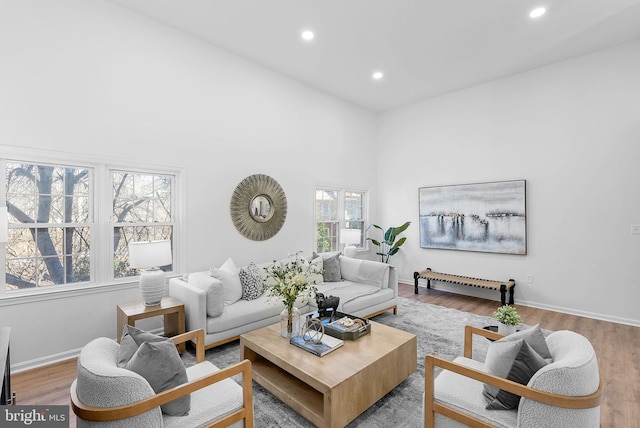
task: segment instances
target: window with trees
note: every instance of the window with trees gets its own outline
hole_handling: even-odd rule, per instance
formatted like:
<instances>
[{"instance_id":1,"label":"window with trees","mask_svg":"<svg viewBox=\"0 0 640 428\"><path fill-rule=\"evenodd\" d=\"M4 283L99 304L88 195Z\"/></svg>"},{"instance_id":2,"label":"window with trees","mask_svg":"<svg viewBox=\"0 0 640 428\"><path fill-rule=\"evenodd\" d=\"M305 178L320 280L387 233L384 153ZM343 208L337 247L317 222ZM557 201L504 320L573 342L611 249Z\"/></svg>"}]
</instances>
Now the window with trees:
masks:
<instances>
[{"instance_id":1,"label":"window with trees","mask_svg":"<svg viewBox=\"0 0 640 428\"><path fill-rule=\"evenodd\" d=\"M110 168L105 165L65 165L6 160L0 160L6 179L4 186L8 220L7 241L5 247L5 288L0 294L41 289L45 287L79 284L99 285L128 278L140 274L136 270L129 268L128 243L133 241L170 239L174 248L176 192L177 173L160 173ZM171 272L173 265L161 267Z\"/></svg>"},{"instance_id":2,"label":"window with trees","mask_svg":"<svg viewBox=\"0 0 640 428\"><path fill-rule=\"evenodd\" d=\"M364 237L366 218L366 191L360 191L340 189L323 188L317 187L315 193L315 214L316 248L317 252L335 251L340 249L339 234L341 228L360 230L361 237L359 247L364 247Z\"/></svg>"},{"instance_id":3,"label":"window with trees","mask_svg":"<svg viewBox=\"0 0 640 428\"><path fill-rule=\"evenodd\" d=\"M159 240L172 240L173 232L172 199L173 177L168 175L137 173L116 170L111 172L113 192L113 242L114 278L118 278L137 275L136 270L129 267L128 256L128 242ZM171 266L160 267L166 271L171 271Z\"/></svg>"},{"instance_id":4,"label":"window with trees","mask_svg":"<svg viewBox=\"0 0 640 428\"><path fill-rule=\"evenodd\" d=\"M6 202L9 226L5 257L6 291L92 281L91 259L91 245L94 226L90 197L92 193L92 168L6 162Z\"/></svg>"}]
</instances>

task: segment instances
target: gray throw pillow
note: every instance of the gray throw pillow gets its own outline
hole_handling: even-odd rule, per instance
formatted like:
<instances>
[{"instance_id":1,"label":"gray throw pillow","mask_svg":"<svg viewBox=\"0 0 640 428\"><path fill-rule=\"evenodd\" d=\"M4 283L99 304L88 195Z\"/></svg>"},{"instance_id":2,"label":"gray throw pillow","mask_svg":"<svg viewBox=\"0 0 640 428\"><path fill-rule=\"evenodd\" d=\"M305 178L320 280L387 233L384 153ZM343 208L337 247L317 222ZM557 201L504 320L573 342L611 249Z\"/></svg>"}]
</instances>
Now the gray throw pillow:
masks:
<instances>
[{"instance_id":1,"label":"gray throw pillow","mask_svg":"<svg viewBox=\"0 0 640 428\"><path fill-rule=\"evenodd\" d=\"M127 369L137 373L146 379L156 394L188 382L186 370L173 342L169 338L158 342L143 342L128 362L125 367ZM184 416L188 414L190 409L190 395L186 395L161 406L162 412L172 416Z\"/></svg>"},{"instance_id":2,"label":"gray throw pillow","mask_svg":"<svg viewBox=\"0 0 640 428\"><path fill-rule=\"evenodd\" d=\"M323 257L323 278L324 282L338 282L342 280L339 259L340 255L339 253L328 257Z\"/></svg>"},{"instance_id":3,"label":"gray throw pillow","mask_svg":"<svg viewBox=\"0 0 640 428\"><path fill-rule=\"evenodd\" d=\"M534 350L527 343L523 338L515 341L501 342L497 341L492 343L488 349L484 367L486 372L521 384L526 385L534 374L548 363ZM483 395L488 403L486 409L503 410L508 410L517 408L521 397L488 384L483 384Z\"/></svg>"},{"instance_id":4,"label":"gray throw pillow","mask_svg":"<svg viewBox=\"0 0 640 428\"><path fill-rule=\"evenodd\" d=\"M242 289L242 295L241 299L246 300L254 300L261 296L263 289L263 278L261 269L253 262L252 262L246 267L241 268L239 273Z\"/></svg>"},{"instance_id":5,"label":"gray throw pillow","mask_svg":"<svg viewBox=\"0 0 640 428\"><path fill-rule=\"evenodd\" d=\"M509 335L499 340L499 342L515 341L523 338L527 343L530 346L544 359L552 359L552 356L548 347L544 336L538 324L534 325L534 326Z\"/></svg>"},{"instance_id":6,"label":"gray throw pillow","mask_svg":"<svg viewBox=\"0 0 640 428\"><path fill-rule=\"evenodd\" d=\"M158 342L167 340L167 338L150 333L136 328L130 325L125 325L122 333L118 355L118 360L117 365L123 368L132 357L138 349L141 344L145 342Z\"/></svg>"},{"instance_id":7,"label":"gray throw pillow","mask_svg":"<svg viewBox=\"0 0 640 428\"><path fill-rule=\"evenodd\" d=\"M198 272L189 275L188 283L204 291L206 295L206 305L207 315L210 317L218 317L224 312L224 290L223 283L206 272Z\"/></svg>"}]
</instances>

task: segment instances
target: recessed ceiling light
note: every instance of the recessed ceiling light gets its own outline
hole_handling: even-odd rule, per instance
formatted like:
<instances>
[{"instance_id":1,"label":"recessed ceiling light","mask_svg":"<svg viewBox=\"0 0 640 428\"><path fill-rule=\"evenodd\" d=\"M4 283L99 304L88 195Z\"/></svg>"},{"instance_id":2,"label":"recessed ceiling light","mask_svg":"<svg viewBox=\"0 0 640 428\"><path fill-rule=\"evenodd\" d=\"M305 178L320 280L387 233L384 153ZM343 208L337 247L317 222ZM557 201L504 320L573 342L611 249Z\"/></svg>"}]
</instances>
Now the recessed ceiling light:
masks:
<instances>
[{"instance_id":1,"label":"recessed ceiling light","mask_svg":"<svg viewBox=\"0 0 640 428\"><path fill-rule=\"evenodd\" d=\"M372 78L375 80L381 80L384 76L383 72L379 71L375 71L372 75Z\"/></svg>"},{"instance_id":2,"label":"recessed ceiling light","mask_svg":"<svg viewBox=\"0 0 640 428\"><path fill-rule=\"evenodd\" d=\"M542 7L540 7L532 10L529 15L532 18L538 18L545 14L546 12L546 8Z\"/></svg>"},{"instance_id":3,"label":"recessed ceiling light","mask_svg":"<svg viewBox=\"0 0 640 428\"><path fill-rule=\"evenodd\" d=\"M313 32L310 30L306 30L301 33L301 36L304 40L309 41L313 40L315 36Z\"/></svg>"}]
</instances>

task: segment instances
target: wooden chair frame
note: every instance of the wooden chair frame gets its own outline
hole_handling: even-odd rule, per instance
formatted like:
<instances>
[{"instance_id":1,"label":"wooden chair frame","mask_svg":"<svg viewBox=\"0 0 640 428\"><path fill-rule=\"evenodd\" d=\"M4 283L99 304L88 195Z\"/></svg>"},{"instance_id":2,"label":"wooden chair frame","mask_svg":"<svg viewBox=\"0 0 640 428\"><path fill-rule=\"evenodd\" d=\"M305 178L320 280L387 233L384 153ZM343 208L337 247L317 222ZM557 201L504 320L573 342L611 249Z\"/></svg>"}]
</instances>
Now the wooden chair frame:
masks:
<instances>
[{"instance_id":1,"label":"wooden chair frame","mask_svg":"<svg viewBox=\"0 0 640 428\"><path fill-rule=\"evenodd\" d=\"M80 418L93 421L106 421L122 419L138 415L210 385L238 374L242 374L243 404L242 408L208 425L215 428L227 426L244 419L245 428L253 428L254 424L252 388L251 363L248 359L214 373L210 374L162 392L146 399L128 405L108 408L102 408L84 405L78 398L75 388L70 391L72 411ZM170 339L177 345L190 340L195 340L196 350L196 363L205 362L204 351L204 330L200 329L178 335Z\"/></svg>"},{"instance_id":2,"label":"wooden chair frame","mask_svg":"<svg viewBox=\"0 0 640 428\"><path fill-rule=\"evenodd\" d=\"M425 360L425 406L424 419L425 427L430 428L435 426L435 413L439 413L445 416L472 427L490 428L492 425L445 405L434 402L434 383L435 379L434 372L435 367L439 367L499 388L530 399L556 407L571 409L585 409L599 406L602 402L604 397L604 381L601 376L598 390L592 394L585 396L565 396L534 389L521 384L455 363L429 354ZM474 334L495 340L500 339L503 335L477 327L465 326L464 356L472 359L472 342Z\"/></svg>"}]
</instances>

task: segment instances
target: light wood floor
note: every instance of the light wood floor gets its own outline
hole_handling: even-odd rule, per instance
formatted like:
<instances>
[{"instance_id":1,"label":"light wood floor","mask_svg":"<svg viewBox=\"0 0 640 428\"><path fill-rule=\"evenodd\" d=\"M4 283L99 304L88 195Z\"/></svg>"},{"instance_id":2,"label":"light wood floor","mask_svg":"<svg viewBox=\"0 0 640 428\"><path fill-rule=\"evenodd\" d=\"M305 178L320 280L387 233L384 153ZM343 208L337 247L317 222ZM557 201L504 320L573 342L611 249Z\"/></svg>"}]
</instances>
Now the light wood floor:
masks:
<instances>
[{"instance_id":1,"label":"light wood floor","mask_svg":"<svg viewBox=\"0 0 640 428\"><path fill-rule=\"evenodd\" d=\"M556 330L566 329L576 331L589 339L596 350L601 373L606 381L605 399L601 411L601 426L616 428L640 428L640 328L522 306L515 304L528 325L539 323L543 329ZM17 393L17 404L36 404L69 405L69 387L76 375L76 359L20 373L14 374L12 378L12 389ZM399 284L399 296L487 316L491 316L498 304L494 301L459 295L422 287L418 296L413 294L413 285ZM76 427L74 415L70 412L70 428Z\"/></svg>"}]
</instances>

